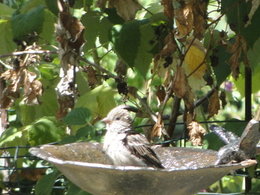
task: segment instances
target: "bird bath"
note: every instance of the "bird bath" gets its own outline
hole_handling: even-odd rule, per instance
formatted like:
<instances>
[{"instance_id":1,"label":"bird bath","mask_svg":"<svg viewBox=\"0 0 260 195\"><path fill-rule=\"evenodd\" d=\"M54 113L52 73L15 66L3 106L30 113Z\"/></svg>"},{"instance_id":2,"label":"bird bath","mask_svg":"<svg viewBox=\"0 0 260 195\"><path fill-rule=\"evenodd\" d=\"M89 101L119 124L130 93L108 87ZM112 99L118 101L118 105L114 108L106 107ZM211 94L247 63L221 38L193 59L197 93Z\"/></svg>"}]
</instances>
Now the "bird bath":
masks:
<instances>
[{"instance_id":1,"label":"bird bath","mask_svg":"<svg viewBox=\"0 0 260 195\"><path fill-rule=\"evenodd\" d=\"M230 172L234 170L251 166L256 164L256 160L247 160L236 164L214 165L217 158L217 152L209 150L187 148L155 147L154 149L165 167L165 169L157 169L144 167L122 166L114 166L102 151L102 144L98 143L83 143L77 143L62 145L44 145L39 148L31 148L30 152L34 155L47 161L55 165L66 177L85 191L98 195L108 195L112 194L127 195L158 195L156 194L165 195L171 194L178 195L186 195L193 194L202 189L204 189Z\"/></svg>"}]
</instances>

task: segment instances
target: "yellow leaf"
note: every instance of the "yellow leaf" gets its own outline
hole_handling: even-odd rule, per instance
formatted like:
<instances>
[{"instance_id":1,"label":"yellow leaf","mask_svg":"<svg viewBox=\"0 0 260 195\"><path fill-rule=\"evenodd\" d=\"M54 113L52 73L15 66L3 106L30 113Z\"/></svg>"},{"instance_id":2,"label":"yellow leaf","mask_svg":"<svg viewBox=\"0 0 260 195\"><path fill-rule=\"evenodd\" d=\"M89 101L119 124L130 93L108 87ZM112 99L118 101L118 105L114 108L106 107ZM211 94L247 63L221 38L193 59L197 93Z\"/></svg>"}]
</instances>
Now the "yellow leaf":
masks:
<instances>
[{"instance_id":1,"label":"yellow leaf","mask_svg":"<svg viewBox=\"0 0 260 195\"><path fill-rule=\"evenodd\" d=\"M207 68L207 66L204 62L205 56L205 49L202 44L199 40L195 39L187 52L184 59L184 66L185 72L188 77L188 81L193 91L195 91L201 89L201 87L205 86L206 83L203 77ZM190 44L187 44L187 49L189 45Z\"/></svg>"}]
</instances>

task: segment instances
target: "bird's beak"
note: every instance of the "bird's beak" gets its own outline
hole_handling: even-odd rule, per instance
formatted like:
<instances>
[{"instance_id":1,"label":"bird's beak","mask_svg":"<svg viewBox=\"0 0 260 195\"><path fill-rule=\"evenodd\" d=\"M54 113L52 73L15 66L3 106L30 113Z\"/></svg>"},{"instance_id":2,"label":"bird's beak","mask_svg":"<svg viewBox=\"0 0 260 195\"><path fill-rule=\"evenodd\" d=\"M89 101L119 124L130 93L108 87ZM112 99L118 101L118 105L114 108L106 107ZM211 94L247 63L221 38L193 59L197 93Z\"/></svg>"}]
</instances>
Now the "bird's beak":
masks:
<instances>
[{"instance_id":1,"label":"bird's beak","mask_svg":"<svg viewBox=\"0 0 260 195\"><path fill-rule=\"evenodd\" d=\"M111 119L110 121L107 117L104 118L100 121L103 122L106 124L107 124L111 123Z\"/></svg>"}]
</instances>

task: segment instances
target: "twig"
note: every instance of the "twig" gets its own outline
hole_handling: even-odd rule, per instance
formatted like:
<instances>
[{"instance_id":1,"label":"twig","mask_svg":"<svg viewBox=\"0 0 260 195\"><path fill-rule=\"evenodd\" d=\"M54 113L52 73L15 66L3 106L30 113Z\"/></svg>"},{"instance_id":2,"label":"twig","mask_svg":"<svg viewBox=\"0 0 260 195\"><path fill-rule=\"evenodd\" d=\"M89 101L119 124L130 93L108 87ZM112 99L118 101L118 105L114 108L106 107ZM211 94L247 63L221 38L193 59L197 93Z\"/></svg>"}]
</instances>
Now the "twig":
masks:
<instances>
[{"instance_id":1,"label":"twig","mask_svg":"<svg viewBox=\"0 0 260 195\"><path fill-rule=\"evenodd\" d=\"M59 53L57 51L43 50L31 50L29 51L23 51L13 52L9 54L6 54L0 55L0 58L4 58L12 56L17 56L27 54L46 54L51 53L55 54Z\"/></svg>"},{"instance_id":2,"label":"twig","mask_svg":"<svg viewBox=\"0 0 260 195\"><path fill-rule=\"evenodd\" d=\"M172 138L175 128L177 119L179 112L180 104L181 100L182 99L178 97L176 96L175 95L174 102L172 108L172 110L171 115L169 121L169 125L167 129L167 132L170 138Z\"/></svg>"},{"instance_id":3,"label":"twig","mask_svg":"<svg viewBox=\"0 0 260 195\"><path fill-rule=\"evenodd\" d=\"M204 97L200 99L195 102L193 108L195 108L202 104L202 103L212 96L215 90L217 90L217 87L215 87L211 89Z\"/></svg>"},{"instance_id":4,"label":"twig","mask_svg":"<svg viewBox=\"0 0 260 195\"><path fill-rule=\"evenodd\" d=\"M83 57L82 58L80 55L79 60L84 62L96 68L101 72L107 74L109 77L114 79L118 79L118 76L117 76L104 68L97 64L88 60Z\"/></svg>"}]
</instances>

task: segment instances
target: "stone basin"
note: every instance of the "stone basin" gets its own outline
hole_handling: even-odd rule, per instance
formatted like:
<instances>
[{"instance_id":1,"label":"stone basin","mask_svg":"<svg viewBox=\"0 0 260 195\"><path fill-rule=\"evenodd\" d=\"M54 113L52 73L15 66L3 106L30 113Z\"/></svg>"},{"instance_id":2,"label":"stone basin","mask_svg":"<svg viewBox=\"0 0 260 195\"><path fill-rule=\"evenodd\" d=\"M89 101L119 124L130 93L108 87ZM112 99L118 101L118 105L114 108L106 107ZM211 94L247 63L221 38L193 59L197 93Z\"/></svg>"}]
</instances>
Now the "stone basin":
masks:
<instances>
[{"instance_id":1,"label":"stone basin","mask_svg":"<svg viewBox=\"0 0 260 195\"><path fill-rule=\"evenodd\" d=\"M102 144L98 143L92 143L82 142L63 145L44 145L39 148L31 148L30 153L53 164L71 181L82 189L96 195L155 195L167 195L171 194L178 195L190 195L208 187L210 185L220 179L227 174L237 169L248 167L256 164L256 160L248 160L233 164L218 165L214 166L217 156L217 152L210 150L188 148L166 147L153 147L166 169L157 169L146 167L122 166L114 166L102 151Z\"/></svg>"}]
</instances>

